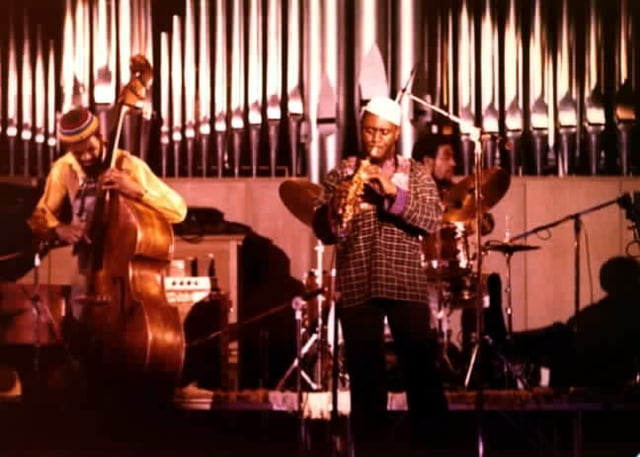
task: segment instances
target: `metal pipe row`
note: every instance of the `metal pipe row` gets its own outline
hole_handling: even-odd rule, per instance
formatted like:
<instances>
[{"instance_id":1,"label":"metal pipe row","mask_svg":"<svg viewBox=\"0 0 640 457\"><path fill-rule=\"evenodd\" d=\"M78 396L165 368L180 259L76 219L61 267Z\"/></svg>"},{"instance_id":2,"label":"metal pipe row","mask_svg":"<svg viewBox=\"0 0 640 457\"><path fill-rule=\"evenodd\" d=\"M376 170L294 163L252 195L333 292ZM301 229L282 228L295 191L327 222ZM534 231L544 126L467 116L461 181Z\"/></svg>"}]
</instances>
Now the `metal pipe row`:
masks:
<instances>
[{"instance_id":1,"label":"metal pipe row","mask_svg":"<svg viewBox=\"0 0 640 457\"><path fill-rule=\"evenodd\" d=\"M359 109L375 94L395 97L412 75L411 93L441 106L466 121L457 128L460 135L459 171L467 175L474 168L468 126L481 126L486 136L485 166L504 166L516 174L637 174L640 164L631 154L638 111L637 7L626 0L617 0L614 15L594 0L462 1L427 6L420 0L342 2L338 0L185 0L152 14L151 0L65 0L61 46L45 40L25 15L19 23L13 17L6 44L6 61L0 61L8 76L0 92L0 116L0 139L6 138L8 159L1 161L2 171L14 175L42 175L56 155L55 120L60 113L76 105L92 106L105 120L121 86L129 80L128 60L131 54L142 53L152 62L156 40L156 81L145 108L125 129L125 147L142 156L163 176L218 177L305 175L316 181L343 156L357 153ZM398 150L408 156L416 136L443 128L445 121L414 103L409 97L398 97L405 115ZM17 40L14 28L22 22L22 41ZM159 31L154 17L168 15ZM615 16L615 24L605 20L607 14ZM61 63L59 76L55 71L57 58ZM572 14L579 7L584 14Z\"/></svg>"}]
</instances>

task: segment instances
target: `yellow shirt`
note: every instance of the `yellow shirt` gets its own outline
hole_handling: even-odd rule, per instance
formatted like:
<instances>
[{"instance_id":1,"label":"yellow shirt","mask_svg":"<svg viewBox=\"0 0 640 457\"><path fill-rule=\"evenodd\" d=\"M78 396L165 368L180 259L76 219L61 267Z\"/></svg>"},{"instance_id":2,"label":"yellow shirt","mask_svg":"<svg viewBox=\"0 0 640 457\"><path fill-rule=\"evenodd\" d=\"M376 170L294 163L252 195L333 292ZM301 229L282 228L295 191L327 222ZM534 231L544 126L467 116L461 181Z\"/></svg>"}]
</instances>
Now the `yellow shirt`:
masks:
<instances>
[{"instance_id":1,"label":"yellow shirt","mask_svg":"<svg viewBox=\"0 0 640 457\"><path fill-rule=\"evenodd\" d=\"M58 216L66 197L72 204L86 176L82 168L71 153L67 153L54 162L47 178L43 195L39 201L29 222L32 229L39 236L47 237L47 233L60 224ZM135 179L146 191L141 200L145 204L159 212L169 223L177 223L183 221L186 216L187 207L183 198L155 175L144 161L124 150L118 150L116 153L120 159L121 169Z\"/></svg>"}]
</instances>

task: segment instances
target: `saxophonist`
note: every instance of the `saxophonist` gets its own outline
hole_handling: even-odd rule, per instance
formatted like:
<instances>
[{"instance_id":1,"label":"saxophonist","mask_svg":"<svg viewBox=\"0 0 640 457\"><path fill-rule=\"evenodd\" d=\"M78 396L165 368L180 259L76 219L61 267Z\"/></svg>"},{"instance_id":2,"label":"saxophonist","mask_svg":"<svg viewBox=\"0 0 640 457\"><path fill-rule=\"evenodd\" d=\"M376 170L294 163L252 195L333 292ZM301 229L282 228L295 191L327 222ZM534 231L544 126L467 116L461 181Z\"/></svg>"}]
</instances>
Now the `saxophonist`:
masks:
<instances>
[{"instance_id":1,"label":"saxophonist","mask_svg":"<svg viewBox=\"0 0 640 457\"><path fill-rule=\"evenodd\" d=\"M361 119L361 139L364 153L344 160L325 177L314 215L314 232L326 244L336 244L336 272L337 312L342 326L351 396L351 419L356 455L385 455L384 446L390 442L388 434L386 369L384 347L384 320L386 316L393 339L406 391L413 442L407 450L424 451L426 437L432 436L447 408L442 382L436 366L437 345L435 336L429 329L429 316L426 275L420 264L421 247L419 236L437 231L443 214L436 184L420 163L397 155L395 146L400 133L401 108L393 99L376 96L365 106ZM395 442L393 453L400 451Z\"/></svg>"}]
</instances>

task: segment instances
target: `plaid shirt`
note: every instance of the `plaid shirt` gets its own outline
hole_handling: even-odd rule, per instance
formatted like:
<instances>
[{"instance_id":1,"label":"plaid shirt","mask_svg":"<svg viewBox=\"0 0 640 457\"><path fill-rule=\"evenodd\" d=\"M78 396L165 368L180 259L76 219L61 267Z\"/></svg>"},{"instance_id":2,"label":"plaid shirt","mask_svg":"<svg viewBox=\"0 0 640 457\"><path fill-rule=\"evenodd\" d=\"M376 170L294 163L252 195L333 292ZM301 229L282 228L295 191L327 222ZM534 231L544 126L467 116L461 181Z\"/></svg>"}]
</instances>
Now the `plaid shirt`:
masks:
<instances>
[{"instance_id":1,"label":"plaid shirt","mask_svg":"<svg viewBox=\"0 0 640 457\"><path fill-rule=\"evenodd\" d=\"M336 289L339 293L341 306L354 306L374 298L384 298L424 303L428 302L427 274L421 266L421 242L418 235L435 232L439 227L442 215L440 200L435 182L420 164L410 159L398 157L397 166L391 179L400 190L392 207L375 208L369 205L362 208L352 219L347 237L338 242L336 265ZM333 193L339 183L352 177L355 171L356 159L342 161L338 167L330 171L323 182L323 189L317 203L323 205L331 201Z\"/></svg>"}]
</instances>

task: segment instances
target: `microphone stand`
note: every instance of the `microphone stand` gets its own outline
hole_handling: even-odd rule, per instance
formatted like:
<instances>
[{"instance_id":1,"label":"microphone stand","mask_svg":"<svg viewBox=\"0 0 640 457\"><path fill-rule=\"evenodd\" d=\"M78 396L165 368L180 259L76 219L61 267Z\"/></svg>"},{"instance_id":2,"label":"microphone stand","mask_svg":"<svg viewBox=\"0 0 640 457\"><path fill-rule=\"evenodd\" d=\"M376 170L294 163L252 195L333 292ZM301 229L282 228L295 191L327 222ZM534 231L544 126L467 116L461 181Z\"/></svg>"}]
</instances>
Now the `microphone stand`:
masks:
<instances>
[{"instance_id":1,"label":"microphone stand","mask_svg":"<svg viewBox=\"0 0 640 457\"><path fill-rule=\"evenodd\" d=\"M55 241L53 242L42 242L34 254L32 292L29 297L34 318L34 344L33 369L33 385L35 389L36 400L40 400L40 396L42 393L40 364L42 343L41 338L41 327L43 316L47 323L47 329L52 337L54 343L61 344L65 354L69 361L73 369L77 371L79 367L77 362L73 357L69 350L68 346L63 340L61 331L53 316L48 304L43 305L40 290L40 268L42 257L52 248L63 245Z\"/></svg>"},{"instance_id":2,"label":"microphone stand","mask_svg":"<svg viewBox=\"0 0 640 457\"><path fill-rule=\"evenodd\" d=\"M616 198L599 204L581 211L573 213L554 221L534 228L519 234L510 238L508 242L513 242L537 233L541 231L548 230L561 224L569 221L573 221L574 233L574 316L577 316L580 309L580 237L582 226L581 216L612 205L617 204L622 205L624 198L628 198L628 194L624 194ZM577 319L573 319L575 323L573 331L577 332L578 328Z\"/></svg>"},{"instance_id":3,"label":"microphone stand","mask_svg":"<svg viewBox=\"0 0 640 457\"><path fill-rule=\"evenodd\" d=\"M481 350L483 326L483 295L482 272L482 262L483 256L481 251L482 221L482 210L483 196L481 191L482 175L482 153L481 128L473 127L471 137L475 145L475 160L474 165L475 173L474 192L476 224L476 244L478 251L476 267L476 340L465 380L465 388L468 386L478 353ZM477 424L476 447L478 457L484 457L484 439L483 420L484 398L482 380L477 384L476 401Z\"/></svg>"},{"instance_id":4,"label":"microphone stand","mask_svg":"<svg viewBox=\"0 0 640 457\"><path fill-rule=\"evenodd\" d=\"M483 329L482 311L483 307L482 263L481 243L482 209L483 196L481 191L483 155L481 137L481 129L460 118L409 93L406 93L411 99L461 125L465 126L469 132L469 137L474 143L474 175L474 191L476 226L476 241L479 253L477 257L476 272L476 338L465 380L465 388L467 387L479 352L482 341L481 333ZM479 382L476 394L477 428L477 456L484 457L483 418L482 414L484 407L483 401L482 382Z\"/></svg>"},{"instance_id":5,"label":"microphone stand","mask_svg":"<svg viewBox=\"0 0 640 457\"><path fill-rule=\"evenodd\" d=\"M35 397L38 401L41 394L40 364L41 352L41 337L40 326L42 317L41 298L39 290L40 286L40 282L39 273L42 255L46 252L47 247L47 243L40 245L34 254L32 292L29 297L31 305L31 309L34 319L33 335L34 339L33 372L33 385ZM51 319L50 311L46 317ZM54 331L55 336L59 335Z\"/></svg>"}]
</instances>

